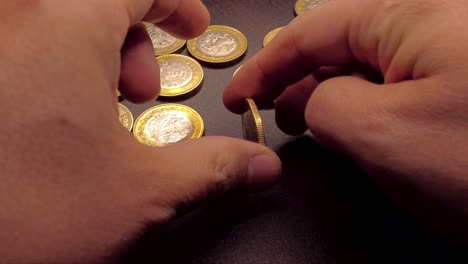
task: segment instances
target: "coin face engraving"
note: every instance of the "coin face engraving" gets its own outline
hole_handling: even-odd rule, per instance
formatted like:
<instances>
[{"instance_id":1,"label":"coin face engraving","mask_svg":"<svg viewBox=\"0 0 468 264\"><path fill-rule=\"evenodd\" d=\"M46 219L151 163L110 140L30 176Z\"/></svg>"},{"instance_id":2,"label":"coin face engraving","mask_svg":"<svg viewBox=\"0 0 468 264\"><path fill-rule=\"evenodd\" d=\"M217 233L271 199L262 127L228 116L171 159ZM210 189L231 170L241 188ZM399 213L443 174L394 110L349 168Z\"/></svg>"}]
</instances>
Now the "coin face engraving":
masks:
<instances>
[{"instance_id":1,"label":"coin face engraving","mask_svg":"<svg viewBox=\"0 0 468 264\"><path fill-rule=\"evenodd\" d=\"M185 139L191 134L193 129L192 124L186 113L182 112L170 111L172 112L163 112L155 114L148 122L145 128L145 132L149 138L160 144L168 144L175 143L181 141Z\"/></svg>"},{"instance_id":2,"label":"coin face engraving","mask_svg":"<svg viewBox=\"0 0 468 264\"><path fill-rule=\"evenodd\" d=\"M307 10L317 7L321 5L328 0L310 0L305 7L306 11Z\"/></svg>"},{"instance_id":3,"label":"coin face engraving","mask_svg":"<svg viewBox=\"0 0 468 264\"><path fill-rule=\"evenodd\" d=\"M230 54L238 48L238 44L234 36L228 33L224 32L217 31L213 31L206 34L199 38L197 42L197 47L200 51L206 55L215 57L219 57L226 56Z\"/></svg>"},{"instance_id":4,"label":"coin face engraving","mask_svg":"<svg viewBox=\"0 0 468 264\"><path fill-rule=\"evenodd\" d=\"M155 25L151 25L147 26L148 33L152 41L154 48L163 49L163 48L167 48L174 44L175 43L177 39L171 35L154 26Z\"/></svg>"},{"instance_id":5,"label":"coin face engraving","mask_svg":"<svg viewBox=\"0 0 468 264\"><path fill-rule=\"evenodd\" d=\"M184 86L188 84L192 79L194 74L192 68L185 63L180 61L168 61L160 64L161 87L165 89L170 89L179 88Z\"/></svg>"},{"instance_id":6,"label":"coin face engraving","mask_svg":"<svg viewBox=\"0 0 468 264\"><path fill-rule=\"evenodd\" d=\"M133 116L129 109L123 105L119 103L118 105L119 119L122 125L130 131L132 129L133 125Z\"/></svg>"}]
</instances>

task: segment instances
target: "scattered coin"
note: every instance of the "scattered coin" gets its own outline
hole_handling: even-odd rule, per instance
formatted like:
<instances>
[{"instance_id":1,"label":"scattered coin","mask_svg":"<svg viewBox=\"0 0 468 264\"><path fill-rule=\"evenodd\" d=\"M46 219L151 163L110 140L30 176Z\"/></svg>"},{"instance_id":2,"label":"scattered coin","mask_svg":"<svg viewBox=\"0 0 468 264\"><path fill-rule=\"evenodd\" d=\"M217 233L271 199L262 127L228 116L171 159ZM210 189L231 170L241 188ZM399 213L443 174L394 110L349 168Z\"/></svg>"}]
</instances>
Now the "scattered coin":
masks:
<instances>
[{"instance_id":1,"label":"scattered coin","mask_svg":"<svg viewBox=\"0 0 468 264\"><path fill-rule=\"evenodd\" d=\"M279 27L269 32L264 38L263 43L263 47L266 47L276 36L284 27Z\"/></svg>"},{"instance_id":2,"label":"scattered coin","mask_svg":"<svg viewBox=\"0 0 468 264\"><path fill-rule=\"evenodd\" d=\"M204 73L201 65L195 60L187 56L176 54L170 54L156 57L160 68L160 73L161 89L160 96L167 97L173 97L187 94L199 87L204 77Z\"/></svg>"},{"instance_id":3,"label":"scattered coin","mask_svg":"<svg viewBox=\"0 0 468 264\"><path fill-rule=\"evenodd\" d=\"M266 145L264 131L261 117L255 102L252 99L248 98L246 100L247 110L242 116L242 123L243 133L244 139L264 145Z\"/></svg>"},{"instance_id":4,"label":"scattered coin","mask_svg":"<svg viewBox=\"0 0 468 264\"><path fill-rule=\"evenodd\" d=\"M144 23L152 42L154 50L155 55L158 56L173 53L181 49L185 45L186 41L181 39L179 39L164 31L154 25L150 23Z\"/></svg>"},{"instance_id":5,"label":"scattered coin","mask_svg":"<svg viewBox=\"0 0 468 264\"><path fill-rule=\"evenodd\" d=\"M133 126L133 116L131 112L127 107L120 103L118 103L118 105L119 119L123 126L129 130L130 131L132 130Z\"/></svg>"},{"instance_id":6,"label":"scattered coin","mask_svg":"<svg viewBox=\"0 0 468 264\"><path fill-rule=\"evenodd\" d=\"M163 146L180 142L186 140L199 138L203 135L204 129L204 124L200 115L193 109L187 106L176 104L162 104L151 108L142 113L137 119L134 126L133 133L137 140L144 144L151 146Z\"/></svg>"},{"instance_id":7,"label":"scattered coin","mask_svg":"<svg viewBox=\"0 0 468 264\"><path fill-rule=\"evenodd\" d=\"M239 31L231 27L220 25L212 25L199 37L188 41L187 46L188 50L192 56L202 61L210 63L225 63L233 61L241 57L247 51L247 38Z\"/></svg>"},{"instance_id":8,"label":"scattered coin","mask_svg":"<svg viewBox=\"0 0 468 264\"><path fill-rule=\"evenodd\" d=\"M242 67L244 65L240 65L234 72L232 76L234 77Z\"/></svg>"},{"instance_id":9,"label":"scattered coin","mask_svg":"<svg viewBox=\"0 0 468 264\"><path fill-rule=\"evenodd\" d=\"M330 1L328 0L297 0L295 4L295 11L297 15L299 15L310 9L316 8L324 3Z\"/></svg>"}]
</instances>

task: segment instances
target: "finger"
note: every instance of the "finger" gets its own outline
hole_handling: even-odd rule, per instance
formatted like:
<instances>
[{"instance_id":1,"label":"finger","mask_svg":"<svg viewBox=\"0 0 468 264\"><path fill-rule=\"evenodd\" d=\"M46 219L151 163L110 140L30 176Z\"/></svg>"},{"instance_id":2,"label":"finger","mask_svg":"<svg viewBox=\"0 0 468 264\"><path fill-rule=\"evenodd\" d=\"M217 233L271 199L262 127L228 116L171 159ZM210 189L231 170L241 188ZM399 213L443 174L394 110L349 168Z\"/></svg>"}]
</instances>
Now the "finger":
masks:
<instances>
[{"instance_id":1,"label":"finger","mask_svg":"<svg viewBox=\"0 0 468 264\"><path fill-rule=\"evenodd\" d=\"M372 81L376 78L368 68L358 64L354 64L341 67L322 67L302 80L288 87L275 102L276 118L276 122L279 128L284 132L291 135L299 135L303 133L307 130L307 126L304 115L307 104L311 95L319 83L331 78L347 75L353 76L367 80Z\"/></svg>"},{"instance_id":2,"label":"finger","mask_svg":"<svg viewBox=\"0 0 468 264\"><path fill-rule=\"evenodd\" d=\"M275 102L275 117L278 127L287 134L292 135L299 135L304 133L307 129L307 125L304 117L306 106L313 91L319 83L317 79L314 75L310 75L299 82L288 87L285 91Z\"/></svg>"},{"instance_id":3,"label":"finger","mask_svg":"<svg viewBox=\"0 0 468 264\"><path fill-rule=\"evenodd\" d=\"M391 16L390 3L379 1L365 0L361 1L331 1L298 17L283 30L278 35L269 45L248 61L228 85L224 93L224 102L227 108L236 113L241 113L245 110L242 106L242 100L247 97L254 98L259 101L265 100L270 101L275 99L290 85L295 83L322 66L338 66L350 64L355 60L372 65L376 70L387 69L380 64L388 64L400 40L401 30L393 30L388 22ZM382 46L378 46L381 35L386 31L390 32L386 38L390 39L392 49ZM377 56L379 49L385 52L383 61L379 61ZM363 13L359 10L369 10ZM389 14L384 16L386 10Z\"/></svg>"},{"instance_id":4,"label":"finger","mask_svg":"<svg viewBox=\"0 0 468 264\"><path fill-rule=\"evenodd\" d=\"M377 153L382 149L378 147L382 142L376 143L391 130L389 126L390 122L386 122L390 119L392 106L395 105L395 96L390 96L397 91L394 89L386 89L382 86L354 76L344 76L329 79L321 83L316 89L310 98L305 111L305 118L307 125L318 141L322 144L331 148L353 156L359 162L371 159L376 160ZM405 93L402 89L396 88L401 94ZM365 169L367 164L363 164Z\"/></svg>"},{"instance_id":5,"label":"finger","mask_svg":"<svg viewBox=\"0 0 468 264\"><path fill-rule=\"evenodd\" d=\"M139 149L138 155L145 157L138 164L138 171L147 171L142 176L148 187L147 191L152 197L151 201L155 201L169 208L178 208L187 206L233 189L256 190L270 186L276 181L281 173L281 162L274 152L263 146L245 141L221 137L207 137L199 140L190 141L158 149L153 148Z\"/></svg>"},{"instance_id":6,"label":"finger","mask_svg":"<svg viewBox=\"0 0 468 264\"><path fill-rule=\"evenodd\" d=\"M126 99L135 103L141 103L153 100L159 95L160 87L159 68L155 59L152 45L148 35L144 26L140 25L136 25L129 33L121 51L122 55L121 73L119 85L119 89L121 93Z\"/></svg>"},{"instance_id":7,"label":"finger","mask_svg":"<svg viewBox=\"0 0 468 264\"><path fill-rule=\"evenodd\" d=\"M201 34L209 24L209 12L200 0L135 0L126 0L130 15L130 19L132 24L140 23L143 20L149 22L155 23L161 28L176 36L183 38L192 38Z\"/></svg>"}]
</instances>

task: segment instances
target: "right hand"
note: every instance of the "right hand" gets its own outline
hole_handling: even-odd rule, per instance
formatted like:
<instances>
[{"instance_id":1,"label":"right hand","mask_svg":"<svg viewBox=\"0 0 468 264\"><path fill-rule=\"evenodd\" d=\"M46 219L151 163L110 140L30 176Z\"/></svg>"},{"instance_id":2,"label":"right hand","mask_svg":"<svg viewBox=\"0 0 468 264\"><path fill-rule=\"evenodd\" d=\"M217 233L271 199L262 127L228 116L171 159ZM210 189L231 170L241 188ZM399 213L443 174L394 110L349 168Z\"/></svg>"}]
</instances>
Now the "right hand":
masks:
<instances>
[{"instance_id":1,"label":"right hand","mask_svg":"<svg viewBox=\"0 0 468 264\"><path fill-rule=\"evenodd\" d=\"M260 105L276 102L277 123L281 129L292 134L299 134L309 128L320 143L350 155L398 202L426 221L465 238L468 237L468 116L468 1L402 0L394 1L355 0L333 0L298 17L291 23L265 48L247 62L227 87L224 96L225 105L234 113L242 113L242 98L255 98ZM340 75L322 80L316 75L326 66L341 67L356 63L361 66L369 67L383 76L383 83L372 82L363 74Z\"/></svg>"}]
</instances>

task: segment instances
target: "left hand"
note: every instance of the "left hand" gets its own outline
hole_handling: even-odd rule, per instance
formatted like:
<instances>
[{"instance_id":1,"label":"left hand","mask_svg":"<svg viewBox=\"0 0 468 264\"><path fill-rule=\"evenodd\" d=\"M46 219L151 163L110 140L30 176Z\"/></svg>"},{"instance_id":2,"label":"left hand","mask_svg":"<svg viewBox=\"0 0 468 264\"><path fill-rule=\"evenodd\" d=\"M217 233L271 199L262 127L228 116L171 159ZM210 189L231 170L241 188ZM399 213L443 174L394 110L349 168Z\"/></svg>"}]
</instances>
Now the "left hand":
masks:
<instances>
[{"instance_id":1,"label":"left hand","mask_svg":"<svg viewBox=\"0 0 468 264\"><path fill-rule=\"evenodd\" d=\"M154 99L159 93L159 72L147 34L139 23L141 20L150 21L180 37L191 38L203 32L209 22L208 12L200 0L15 0L0 2L0 32L3 37L0 43L0 110L4 117L0 131L0 254L4 263L94 263L111 254L139 232L149 222L161 224L174 218L181 206L186 207L210 196L233 188L242 189L260 188L270 185L280 173L280 161L272 151L256 144L222 137L209 137L162 148L152 148L139 144L120 124L117 115L115 90L119 86L123 95L134 103Z\"/></svg>"}]
</instances>

